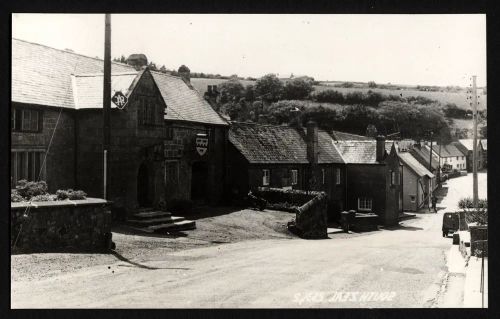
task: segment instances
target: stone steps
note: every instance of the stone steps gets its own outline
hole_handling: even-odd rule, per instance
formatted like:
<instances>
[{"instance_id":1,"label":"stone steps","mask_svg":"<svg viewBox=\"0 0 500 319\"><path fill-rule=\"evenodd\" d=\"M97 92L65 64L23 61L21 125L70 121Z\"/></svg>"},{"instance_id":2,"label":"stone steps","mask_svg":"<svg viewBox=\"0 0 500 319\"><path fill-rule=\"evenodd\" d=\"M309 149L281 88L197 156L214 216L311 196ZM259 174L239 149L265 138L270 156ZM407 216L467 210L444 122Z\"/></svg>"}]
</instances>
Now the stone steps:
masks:
<instances>
[{"instance_id":1,"label":"stone steps","mask_svg":"<svg viewBox=\"0 0 500 319\"><path fill-rule=\"evenodd\" d=\"M150 230L155 231L170 231L191 230L196 228L196 226L195 221L188 220L182 220L184 221L175 222L150 226L146 227Z\"/></svg>"},{"instance_id":2,"label":"stone steps","mask_svg":"<svg viewBox=\"0 0 500 319\"><path fill-rule=\"evenodd\" d=\"M151 218L133 219L129 219L127 222L134 225L141 226L157 225L158 224L179 222L184 220L184 217L174 216L170 216L169 214L169 216L158 218Z\"/></svg>"},{"instance_id":3,"label":"stone steps","mask_svg":"<svg viewBox=\"0 0 500 319\"><path fill-rule=\"evenodd\" d=\"M138 220L144 220L153 218L157 218L170 217L172 213L168 212L158 211L149 211L147 212L143 212L134 214L133 217Z\"/></svg>"},{"instance_id":4,"label":"stone steps","mask_svg":"<svg viewBox=\"0 0 500 319\"><path fill-rule=\"evenodd\" d=\"M138 210L127 220L127 224L138 230L150 233L153 232L167 231L165 232L179 231L196 229L196 225L195 221L187 220L183 217L177 216L172 216L170 212L157 211L151 208L143 208Z\"/></svg>"}]
</instances>

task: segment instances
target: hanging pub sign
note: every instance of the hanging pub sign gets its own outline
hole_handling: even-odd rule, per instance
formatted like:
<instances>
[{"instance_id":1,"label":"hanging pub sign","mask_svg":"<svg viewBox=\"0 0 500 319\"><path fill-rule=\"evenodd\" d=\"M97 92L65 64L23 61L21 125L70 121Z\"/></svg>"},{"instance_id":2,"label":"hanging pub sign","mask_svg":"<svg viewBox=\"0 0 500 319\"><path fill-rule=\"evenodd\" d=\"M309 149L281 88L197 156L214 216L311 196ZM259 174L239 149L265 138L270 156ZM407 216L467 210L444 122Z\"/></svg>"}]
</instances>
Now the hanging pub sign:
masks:
<instances>
[{"instance_id":1,"label":"hanging pub sign","mask_svg":"<svg viewBox=\"0 0 500 319\"><path fill-rule=\"evenodd\" d=\"M206 153L208 149L208 135L203 133L200 133L196 134L196 142L195 140L196 149L197 153L201 156L204 156Z\"/></svg>"},{"instance_id":2,"label":"hanging pub sign","mask_svg":"<svg viewBox=\"0 0 500 319\"><path fill-rule=\"evenodd\" d=\"M123 109L128 102L128 98L120 91L116 91L111 100L120 110Z\"/></svg>"}]
</instances>

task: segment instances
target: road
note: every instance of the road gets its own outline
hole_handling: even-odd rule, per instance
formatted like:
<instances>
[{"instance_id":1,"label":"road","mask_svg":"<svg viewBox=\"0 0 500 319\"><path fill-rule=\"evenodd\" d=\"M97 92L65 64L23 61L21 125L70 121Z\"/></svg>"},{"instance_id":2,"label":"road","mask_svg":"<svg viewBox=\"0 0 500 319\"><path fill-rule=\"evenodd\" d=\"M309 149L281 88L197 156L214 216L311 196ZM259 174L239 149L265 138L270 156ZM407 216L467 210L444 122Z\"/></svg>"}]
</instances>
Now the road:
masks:
<instances>
[{"instance_id":1,"label":"road","mask_svg":"<svg viewBox=\"0 0 500 319\"><path fill-rule=\"evenodd\" d=\"M12 281L12 308L113 308L167 308L171 307L194 308L210 308L341 307L461 307L463 292L460 280L449 280L450 268L447 259L451 246L451 238L443 238L441 234L442 209L438 214L418 214L417 218L402 222L399 227L377 231L364 236L348 238L321 240L290 240L282 239L254 240L169 253L159 259L141 264L133 264L123 261L105 266L90 267L35 282ZM448 195L438 206L451 205L462 196L469 195L472 179L470 175L448 181ZM480 190L485 193L486 175L482 174L480 178Z\"/></svg>"}]
</instances>

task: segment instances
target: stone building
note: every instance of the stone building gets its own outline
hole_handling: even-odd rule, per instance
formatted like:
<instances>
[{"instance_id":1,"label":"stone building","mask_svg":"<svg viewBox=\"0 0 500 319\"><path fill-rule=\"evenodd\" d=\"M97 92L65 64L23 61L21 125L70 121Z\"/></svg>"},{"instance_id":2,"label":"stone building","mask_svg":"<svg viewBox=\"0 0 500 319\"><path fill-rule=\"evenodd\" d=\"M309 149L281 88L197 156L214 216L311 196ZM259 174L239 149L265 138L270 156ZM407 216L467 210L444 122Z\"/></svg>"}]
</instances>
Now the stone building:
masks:
<instances>
[{"instance_id":1,"label":"stone building","mask_svg":"<svg viewBox=\"0 0 500 319\"><path fill-rule=\"evenodd\" d=\"M458 149L465 155L466 159L466 168L468 172L472 172L473 168L473 139L461 139L457 142L453 142L453 145ZM477 169L480 170L484 168L485 164L484 157L485 151L483 147L486 143L481 142L484 140L477 139Z\"/></svg>"},{"instance_id":2,"label":"stone building","mask_svg":"<svg viewBox=\"0 0 500 319\"><path fill-rule=\"evenodd\" d=\"M387 225L393 225L398 223L399 217L402 212L402 167L399 160L395 146L393 144L389 153L386 150L385 141L384 137L379 136L376 140L340 140L333 143L339 152L346 166L345 171L346 178L345 203L347 209L352 209L363 212L363 211L376 213L380 218L381 223Z\"/></svg>"},{"instance_id":3,"label":"stone building","mask_svg":"<svg viewBox=\"0 0 500 319\"><path fill-rule=\"evenodd\" d=\"M129 61L130 65L112 62L112 92L121 91L129 100L122 110L112 104L110 115L111 127L111 146L108 160L109 166L108 197L116 206L132 211L139 207L148 207L168 204L175 200L193 200L201 202L216 203L222 200L224 189L224 171L228 125L189 84L189 72L181 78L151 71L146 67L147 61L145 55L134 55ZM11 176L12 185L19 179L46 180L51 191L64 188L80 188L93 197L103 197L103 150L102 145L103 127L102 112L103 64L102 60L19 40L12 40Z\"/></svg>"},{"instance_id":4,"label":"stone building","mask_svg":"<svg viewBox=\"0 0 500 319\"><path fill-rule=\"evenodd\" d=\"M337 218L341 210L345 209L344 200L345 176L343 161L336 149L332 145L332 137L326 132L318 129L313 122L308 123L307 129L295 127L232 122L229 137L230 144L228 152L228 180L230 195L236 199L241 199L251 190L255 190L259 187L266 187L324 191L328 196L329 218Z\"/></svg>"},{"instance_id":5,"label":"stone building","mask_svg":"<svg viewBox=\"0 0 500 319\"><path fill-rule=\"evenodd\" d=\"M422 208L428 207L429 201L436 186L436 177L407 151L405 152L398 152L398 155L403 166L402 176L403 186L403 209L406 211L417 211Z\"/></svg>"}]
</instances>

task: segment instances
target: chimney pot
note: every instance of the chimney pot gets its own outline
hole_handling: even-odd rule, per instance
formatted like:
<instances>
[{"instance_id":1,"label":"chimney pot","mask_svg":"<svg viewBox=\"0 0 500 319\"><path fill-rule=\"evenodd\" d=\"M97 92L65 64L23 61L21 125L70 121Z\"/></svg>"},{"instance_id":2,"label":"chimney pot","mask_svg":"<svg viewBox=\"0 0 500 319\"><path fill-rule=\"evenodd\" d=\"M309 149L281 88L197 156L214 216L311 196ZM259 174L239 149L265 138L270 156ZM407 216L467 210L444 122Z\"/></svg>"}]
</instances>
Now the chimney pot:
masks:
<instances>
[{"instance_id":1,"label":"chimney pot","mask_svg":"<svg viewBox=\"0 0 500 319\"><path fill-rule=\"evenodd\" d=\"M148 62L146 55L142 54L132 54L126 59L127 64L132 66L138 71L142 69L143 67L147 66Z\"/></svg>"}]
</instances>

